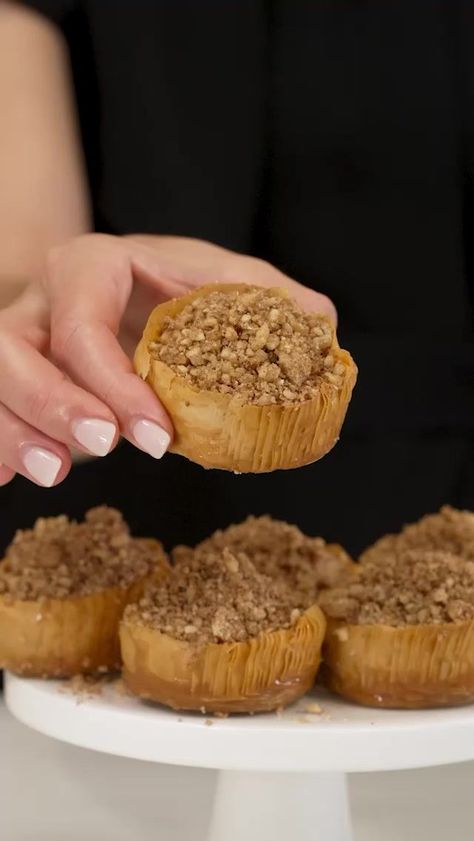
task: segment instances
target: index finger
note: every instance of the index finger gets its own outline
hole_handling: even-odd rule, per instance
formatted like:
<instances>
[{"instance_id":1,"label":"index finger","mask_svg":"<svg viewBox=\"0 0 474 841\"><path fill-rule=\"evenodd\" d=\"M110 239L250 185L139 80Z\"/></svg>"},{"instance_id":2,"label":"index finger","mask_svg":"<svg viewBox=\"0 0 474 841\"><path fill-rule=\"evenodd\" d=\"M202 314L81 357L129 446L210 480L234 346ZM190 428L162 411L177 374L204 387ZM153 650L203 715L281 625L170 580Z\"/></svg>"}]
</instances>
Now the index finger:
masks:
<instances>
[{"instance_id":1,"label":"index finger","mask_svg":"<svg viewBox=\"0 0 474 841\"><path fill-rule=\"evenodd\" d=\"M134 373L131 362L120 347L116 337L133 285L130 251L118 241L110 237L92 236L83 238L56 253L48 269L46 285L51 307L51 351L55 360L75 383L102 400L112 411L118 420L121 434L144 451L159 459L168 448L173 434L172 424L165 410L150 388Z\"/></svg>"},{"instance_id":2,"label":"index finger","mask_svg":"<svg viewBox=\"0 0 474 841\"><path fill-rule=\"evenodd\" d=\"M168 282L173 281L177 286L176 293L168 291L168 297L183 294L191 289L214 282L221 283L245 283L259 285L269 288L282 287L287 288L292 296L304 310L325 314L337 324L337 311L331 299L326 295L308 287L290 277L265 260L235 252L214 244L184 237L159 237L160 249L160 263L163 278ZM157 238L150 235L141 235L126 238L131 242L141 246L134 255L133 264L141 279L149 281L152 286L156 286Z\"/></svg>"}]
</instances>

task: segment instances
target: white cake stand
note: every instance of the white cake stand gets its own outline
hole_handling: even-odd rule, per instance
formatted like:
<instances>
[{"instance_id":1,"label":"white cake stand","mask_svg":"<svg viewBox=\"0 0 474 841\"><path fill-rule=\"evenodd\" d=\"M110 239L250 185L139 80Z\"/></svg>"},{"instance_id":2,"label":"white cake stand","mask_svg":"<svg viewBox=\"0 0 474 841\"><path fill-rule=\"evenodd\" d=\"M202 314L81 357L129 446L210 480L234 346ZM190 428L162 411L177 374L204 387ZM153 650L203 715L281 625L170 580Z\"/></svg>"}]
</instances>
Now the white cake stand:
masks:
<instances>
[{"instance_id":1,"label":"white cake stand","mask_svg":"<svg viewBox=\"0 0 474 841\"><path fill-rule=\"evenodd\" d=\"M344 703L320 692L307 697L280 715L273 714L222 719L176 713L137 701L120 691L117 683L106 686L98 697L76 697L60 683L21 679L7 674L5 695L7 706L16 718L44 734L78 746L120 756L175 765L219 769L219 775L209 841L351 841L351 833L345 774L349 773L413 768L474 760L474 706L447 710L411 711L371 710ZM320 704L321 712L314 712L315 703Z\"/></svg>"}]
</instances>

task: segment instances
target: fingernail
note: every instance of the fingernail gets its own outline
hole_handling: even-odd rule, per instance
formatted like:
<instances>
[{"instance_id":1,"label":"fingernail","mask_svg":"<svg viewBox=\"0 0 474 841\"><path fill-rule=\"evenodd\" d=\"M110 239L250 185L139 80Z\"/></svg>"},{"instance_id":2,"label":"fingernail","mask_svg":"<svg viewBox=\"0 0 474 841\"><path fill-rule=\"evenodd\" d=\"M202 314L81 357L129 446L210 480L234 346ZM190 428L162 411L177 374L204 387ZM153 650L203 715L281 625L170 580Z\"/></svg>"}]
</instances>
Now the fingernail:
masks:
<instances>
[{"instance_id":1,"label":"fingernail","mask_svg":"<svg viewBox=\"0 0 474 841\"><path fill-rule=\"evenodd\" d=\"M109 421L93 418L84 418L74 422L72 426L73 435L77 442L91 453L97 456L104 456L109 453L117 431L115 424Z\"/></svg>"},{"instance_id":2,"label":"fingernail","mask_svg":"<svg viewBox=\"0 0 474 841\"><path fill-rule=\"evenodd\" d=\"M132 428L132 433L135 440L139 447L153 457L157 459L161 458L168 449L171 439L169 434L155 422L146 419L142 419L135 422Z\"/></svg>"},{"instance_id":3,"label":"fingernail","mask_svg":"<svg viewBox=\"0 0 474 841\"><path fill-rule=\"evenodd\" d=\"M29 447L23 454L22 460L27 471L34 480L46 487L51 487L54 483L61 468L61 459L53 453L40 447Z\"/></svg>"}]
</instances>

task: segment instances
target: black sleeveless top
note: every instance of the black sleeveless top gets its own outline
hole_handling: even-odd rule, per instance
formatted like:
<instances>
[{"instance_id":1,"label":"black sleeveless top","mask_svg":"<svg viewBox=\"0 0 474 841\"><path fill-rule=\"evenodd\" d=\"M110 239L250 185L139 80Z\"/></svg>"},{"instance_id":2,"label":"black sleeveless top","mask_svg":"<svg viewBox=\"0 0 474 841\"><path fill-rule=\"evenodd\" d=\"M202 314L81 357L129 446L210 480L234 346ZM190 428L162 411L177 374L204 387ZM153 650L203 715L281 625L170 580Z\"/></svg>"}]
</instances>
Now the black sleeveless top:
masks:
<instances>
[{"instance_id":1,"label":"black sleeveless top","mask_svg":"<svg viewBox=\"0 0 474 841\"><path fill-rule=\"evenodd\" d=\"M197 539L210 530L249 513L270 512L357 550L377 535L446 502L474 507L474 354L472 250L474 235L472 200L474 165L474 5L468 0L319 0L31 0L27 3L52 18L63 31L69 45L98 230L119 234L134 232L166 233L204 238L267 259L297 279L330 295L339 309L341 342L351 350L360 368L360 377L339 446L320 463L300 470L264 476L241 477L205 471L173 455L157 463L125 444L108 458L77 468L57 490L42 491L19 479L1 492L0 542L34 516L62 511L77 514L100 500L121 506L138 532L159 534L168 543Z\"/></svg>"}]
</instances>

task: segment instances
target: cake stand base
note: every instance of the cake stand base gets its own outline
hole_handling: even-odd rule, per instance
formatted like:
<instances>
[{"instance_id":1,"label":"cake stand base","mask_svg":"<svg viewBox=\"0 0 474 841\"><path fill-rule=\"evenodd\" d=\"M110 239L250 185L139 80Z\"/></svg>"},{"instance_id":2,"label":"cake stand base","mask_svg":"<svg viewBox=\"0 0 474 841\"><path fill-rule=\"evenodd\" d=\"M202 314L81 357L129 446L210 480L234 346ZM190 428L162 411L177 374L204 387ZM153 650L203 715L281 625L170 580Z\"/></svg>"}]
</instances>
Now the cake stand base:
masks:
<instances>
[{"instance_id":1,"label":"cake stand base","mask_svg":"<svg viewBox=\"0 0 474 841\"><path fill-rule=\"evenodd\" d=\"M218 776L209 841L250 841L257 838L261 841L316 841L352 841L345 774L331 773L297 773L221 771Z\"/></svg>"},{"instance_id":2,"label":"cake stand base","mask_svg":"<svg viewBox=\"0 0 474 841\"><path fill-rule=\"evenodd\" d=\"M219 772L209 841L351 841L345 773L415 768L474 760L474 705L458 709L405 711L368 709L349 704L318 690L281 713L231 717L223 719L174 712L155 705L143 703L126 693L120 682L105 685L96 697L76 697L62 682L27 680L6 674L5 701L13 715L28 726L64 742L118 756L185 767L212 768Z\"/></svg>"}]
</instances>

